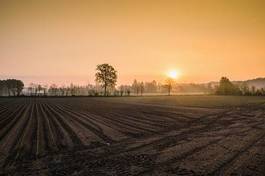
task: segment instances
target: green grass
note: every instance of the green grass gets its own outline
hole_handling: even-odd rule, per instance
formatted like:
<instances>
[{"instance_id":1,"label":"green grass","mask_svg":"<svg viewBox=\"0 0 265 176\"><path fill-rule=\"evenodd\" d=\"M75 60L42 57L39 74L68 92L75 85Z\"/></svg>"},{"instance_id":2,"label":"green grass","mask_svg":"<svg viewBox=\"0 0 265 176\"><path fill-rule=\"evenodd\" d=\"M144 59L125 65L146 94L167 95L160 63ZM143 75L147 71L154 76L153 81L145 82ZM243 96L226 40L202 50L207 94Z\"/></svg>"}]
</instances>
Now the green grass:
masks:
<instances>
[{"instance_id":1,"label":"green grass","mask_svg":"<svg viewBox=\"0 0 265 176\"><path fill-rule=\"evenodd\" d=\"M203 107L226 107L235 106L252 105L256 105L261 104L265 105L265 97L251 96L225 96L205 95L180 95L176 96L155 96L133 97L118 97L108 98L104 99L104 101L108 101L130 103L142 103L163 105L178 106L182 106Z\"/></svg>"}]
</instances>

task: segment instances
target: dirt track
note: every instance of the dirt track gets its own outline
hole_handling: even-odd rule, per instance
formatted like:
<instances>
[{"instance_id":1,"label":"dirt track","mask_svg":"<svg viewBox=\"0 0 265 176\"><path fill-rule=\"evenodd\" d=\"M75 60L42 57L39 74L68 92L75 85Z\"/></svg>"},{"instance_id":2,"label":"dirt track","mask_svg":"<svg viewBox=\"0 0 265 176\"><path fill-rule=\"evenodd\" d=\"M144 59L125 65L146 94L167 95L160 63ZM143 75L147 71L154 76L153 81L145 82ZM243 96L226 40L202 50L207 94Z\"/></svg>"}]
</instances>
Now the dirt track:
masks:
<instances>
[{"instance_id":1,"label":"dirt track","mask_svg":"<svg viewBox=\"0 0 265 176\"><path fill-rule=\"evenodd\" d=\"M83 98L21 98L17 99L0 99L0 174L21 175L233 175L264 175L265 171L265 107L260 105L223 108L204 108L169 106L164 106L140 103L129 104L107 101L103 99Z\"/></svg>"}]
</instances>

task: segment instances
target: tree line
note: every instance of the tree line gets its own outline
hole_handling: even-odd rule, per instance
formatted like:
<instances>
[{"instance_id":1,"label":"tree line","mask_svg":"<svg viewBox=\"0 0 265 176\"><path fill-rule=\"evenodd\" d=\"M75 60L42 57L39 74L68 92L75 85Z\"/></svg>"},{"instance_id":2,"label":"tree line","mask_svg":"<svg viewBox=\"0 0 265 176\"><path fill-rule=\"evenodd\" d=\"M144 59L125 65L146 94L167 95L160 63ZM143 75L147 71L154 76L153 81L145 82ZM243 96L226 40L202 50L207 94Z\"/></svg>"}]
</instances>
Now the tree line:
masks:
<instances>
[{"instance_id":1,"label":"tree line","mask_svg":"<svg viewBox=\"0 0 265 176\"><path fill-rule=\"evenodd\" d=\"M235 84L231 82L228 78L222 77L218 85L210 83L206 84L183 84L177 83L174 79L170 78L166 79L164 83L160 83L154 80L150 82L146 82L134 80L131 85L124 85L116 86L118 75L117 77L117 72L114 67L108 64L101 64L96 66L95 80L96 84L94 85L90 84L83 86L71 84L68 86L59 86L55 84L49 85L51 86L31 83L27 88L24 88L24 84L21 80L11 79L4 80L0 80L0 96L68 96L129 96L133 95L137 96L141 96L145 94L156 94L171 95L172 92L177 93L203 93L207 94L228 95L253 95L260 96L265 95L264 88L258 89L253 86L250 87L244 82L240 84Z\"/></svg>"},{"instance_id":2,"label":"tree line","mask_svg":"<svg viewBox=\"0 0 265 176\"><path fill-rule=\"evenodd\" d=\"M13 79L7 79L5 80L0 80L0 95L16 96L20 96L22 92L22 91L24 88L24 84L21 80Z\"/></svg>"},{"instance_id":3,"label":"tree line","mask_svg":"<svg viewBox=\"0 0 265 176\"><path fill-rule=\"evenodd\" d=\"M219 86L216 87L216 89L215 93L218 95L235 95L258 96L265 96L265 89L263 88L258 89L254 86L249 87L249 86L244 82L240 84L235 84L230 81L227 77L223 77L220 79Z\"/></svg>"}]
</instances>

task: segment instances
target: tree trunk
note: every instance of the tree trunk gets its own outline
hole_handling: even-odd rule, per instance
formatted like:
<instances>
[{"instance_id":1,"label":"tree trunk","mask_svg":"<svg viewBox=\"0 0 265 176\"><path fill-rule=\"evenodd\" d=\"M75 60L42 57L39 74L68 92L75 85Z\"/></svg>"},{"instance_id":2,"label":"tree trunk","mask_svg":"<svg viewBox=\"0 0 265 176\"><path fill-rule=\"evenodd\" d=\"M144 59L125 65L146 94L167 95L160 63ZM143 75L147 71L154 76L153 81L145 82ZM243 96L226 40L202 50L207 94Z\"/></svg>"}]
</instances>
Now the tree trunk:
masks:
<instances>
[{"instance_id":1,"label":"tree trunk","mask_svg":"<svg viewBox=\"0 0 265 176\"><path fill-rule=\"evenodd\" d=\"M168 96L170 96L171 90L171 85L169 85L168 88Z\"/></svg>"},{"instance_id":2,"label":"tree trunk","mask_svg":"<svg viewBox=\"0 0 265 176\"><path fill-rule=\"evenodd\" d=\"M104 87L104 96L106 96L106 90L107 86L105 82Z\"/></svg>"}]
</instances>

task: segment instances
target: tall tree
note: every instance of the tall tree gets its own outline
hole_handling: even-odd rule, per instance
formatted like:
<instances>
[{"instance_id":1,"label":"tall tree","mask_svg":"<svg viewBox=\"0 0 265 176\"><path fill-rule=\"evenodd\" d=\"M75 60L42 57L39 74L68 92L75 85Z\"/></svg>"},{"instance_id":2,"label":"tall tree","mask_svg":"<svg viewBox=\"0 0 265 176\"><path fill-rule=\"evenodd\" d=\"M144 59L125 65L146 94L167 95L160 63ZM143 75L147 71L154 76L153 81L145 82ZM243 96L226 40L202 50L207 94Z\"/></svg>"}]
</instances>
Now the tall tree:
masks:
<instances>
[{"instance_id":1,"label":"tall tree","mask_svg":"<svg viewBox=\"0 0 265 176\"><path fill-rule=\"evenodd\" d=\"M4 80L0 80L0 96L3 96L5 91L6 85Z\"/></svg>"},{"instance_id":2,"label":"tall tree","mask_svg":"<svg viewBox=\"0 0 265 176\"><path fill-rule=\"evenodd\" d=\"M8 91L8 95L11 96L11 92L13 96L20 96L21 93L24 87L24 83L20 80L12 79L8 79L6 80L5 81L6 87Z\"/></svg>"},{"instance_id":3,"label":"tall tree","mask_svg":"<svg viewBox=\"0 0 265 176\"><path fill-rule=\"evenodd\" d=\"M144 91L144 83L142 81L139 86L140 87L140 91L141 97L143 95Z\"/></svg>"},{"instance_id":4,"label":"tall tree","mask_svg":"<svg viewBox=\"0 0 265 176\"><path fill-rule=\"evenodd\" d=\"M251 94L254 95L256 94L256 87L255 86L251 86Z\"/></svg>"},{"instance_id":5,"label":"tall tree","mask_svg":"<svg viewBox=\"0 0 265 176\"><path fill-rule=\"evenodd\" d=\"M22 91L24 87L24 83L20 80L16 80L16 84L17 96L20 96Z\"/></svg>"},{"instance_id":6,"label":"tall tree","mask_svg":"<svg viewBox=\"0 0 265 176\"><path fill-rule=\"evenodd\" d=\"M223 95L238 95L242 94L242 93L239 88L239 87L235 85L231 82L230 81L228 78L224 77L222 77L219 84L219 87L217 87L216 94Z\"/></svg>"},{"instance_id":7,"label":"tall tree","mask_svg":"<svg viewBox=\"0 0 265 176\"><path fill-rule=\"evenodd\" d=\"M132 84L132 88L135 95L136 93L138 96L139 92L139 84L135 78Z\"/></svg>"},{"instance_id":8,"label":"tall tree","mask_svg":"<svg viewBox=\"0 0 265 176\"><path fill-rule=\"evenodd\" d=\"M117 80L117 72L114 68L114 67L110 65L105 63L106 64L97 65L96 71L97 69L97 71L95 75L96 77L96 81L101 84L101 85L104 89L104 96L108 95L107 94L107 88L110 88L115 87Z\"/></svg>"},{"instance_id":9,"label":"tall tree","mask_svg":"<svg viewBox=\"0 0 265 176\"><path fill-rule=\"evenodd\" d=\"M44 93L43 91L44 94L42 95L47 96L47 92L48 86L46 83L44 86L43 84L43 89Z\"/></svg>"},{"instance_id":10,"label":"tall tree","mask_svg":"<svg viewBox=\"0 0 265 176\"><path fill-rule=\"evenodd\" d=\"M265 89L263 88L261 88L260 91L261 91L261 95L263 95L264 97L265 93Z\"/></svg>"},{"instance_id":11,"label":"tall tree","mask_svg":"<svg viewBox=\"0 0 265 176\"><path fill-rule=\"evenodd\" d=\"M165 86L167 89L169 97L171 95L172 87L174 83L174 79L171 78L167 78L165 82L166 82Z\"/></svg>"},{"instance_id":12,"label":"tall tree","mask_svg":"<svg viewBox=\"0 0 265 176\"><path fill-rule=\"evenodd\" d=\"M57 96L58 88L56 84L52 84L51 86L50 84L49 91L48 89L49 94L53 96Z\"/></svg>"},{"instance_id":13,"label":"tall tree","mask_svg":"<svg viewBox=\"0 0 265 176\"><path fill-rule=\"evenodd\" d=\"M14 93L14 86L15 88L14 83L12 79L8 79L4 82L6 82L6 86L8 91L8 96L11 96L11 92L14 94L12 95L16 95Z\"/></svg>"}]
</instances>

